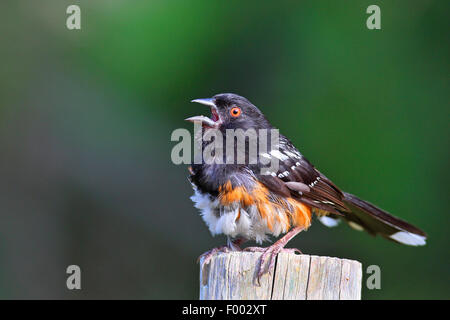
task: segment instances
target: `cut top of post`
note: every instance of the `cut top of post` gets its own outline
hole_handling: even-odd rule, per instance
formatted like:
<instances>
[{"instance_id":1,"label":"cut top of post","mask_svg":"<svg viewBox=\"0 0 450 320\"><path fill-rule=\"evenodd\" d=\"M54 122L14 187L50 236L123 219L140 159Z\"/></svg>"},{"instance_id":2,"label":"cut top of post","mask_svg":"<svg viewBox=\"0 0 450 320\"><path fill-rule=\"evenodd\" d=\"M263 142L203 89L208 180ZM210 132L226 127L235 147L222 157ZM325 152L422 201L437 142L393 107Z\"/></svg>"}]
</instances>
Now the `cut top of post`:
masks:
<instances>
[{"instance_id":1,"label":"cut top of post","mask_svg":"<svg viewBox=\"0 0 450 320\"><path fill-rule=\"evenodd\" d=\"M200 274L200 300L207 300L330 300L361 300L362 267L360 262L352 260L318 256L302 255L287 252L283 252L278 255L275 269L263 275L259 287L255 280L260 252L231 252L229 253L218 253L212 257L208 265L203 265L203 259L200 263L201 267Z\"/></svg>"}]
</instances>

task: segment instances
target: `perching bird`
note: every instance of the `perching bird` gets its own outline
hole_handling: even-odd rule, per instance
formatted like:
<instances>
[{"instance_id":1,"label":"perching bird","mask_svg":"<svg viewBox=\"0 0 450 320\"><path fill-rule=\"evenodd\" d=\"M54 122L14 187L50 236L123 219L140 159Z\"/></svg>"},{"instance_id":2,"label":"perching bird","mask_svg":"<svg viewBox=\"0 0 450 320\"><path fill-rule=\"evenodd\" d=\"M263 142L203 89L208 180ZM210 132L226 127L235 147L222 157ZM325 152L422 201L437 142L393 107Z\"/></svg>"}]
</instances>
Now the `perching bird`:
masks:
<instances>
[{"instance_id":1,"label":"perching bird","mask_svg":"<svg viewBox=\"0 0 450 320\"><path fill-rule=\"evenodd\" d=\"M328 227L336 226L340 220L344 220L353 228L366 231L372 235L378 234L387 239L403 244L415 246L425 245L426 235L423 231L375 206L351 194L342 191L307 160L286 137L280 134L277 148L258 153L256 161L250 162L247 149L244 163L214 163L203 161L190 167L190 178L195 194L191 197L213 235L224 234L228 237L227 246L213 249L204 255L204 263L208 263L211 255L219 250L241 250L239 245L246 240L254 240L259 244L268 239L268 235L276 237L283 233L287 233L272 245L266 248L246 248L263 252L259 266L258 278L273 267L276 256L284 247L290 239L310 226L313 212ZM191 101L211 107L212 118L201 116L191 117L185 120L202 123L202 135L212 129L222 132L225 146L227 129L254 129L258 131L275 129L268 121L260 110L245 98L234 94L219 94L207 99L198 99ZM263 172L262 167L266 166L268 160L276 160L278 164L277 172ZM203 147L209 145L207 141L202 140ZM237 148L233 137L234 151ZM268 257L267 267L264 266Z\"/></svg>"}]
</instances>

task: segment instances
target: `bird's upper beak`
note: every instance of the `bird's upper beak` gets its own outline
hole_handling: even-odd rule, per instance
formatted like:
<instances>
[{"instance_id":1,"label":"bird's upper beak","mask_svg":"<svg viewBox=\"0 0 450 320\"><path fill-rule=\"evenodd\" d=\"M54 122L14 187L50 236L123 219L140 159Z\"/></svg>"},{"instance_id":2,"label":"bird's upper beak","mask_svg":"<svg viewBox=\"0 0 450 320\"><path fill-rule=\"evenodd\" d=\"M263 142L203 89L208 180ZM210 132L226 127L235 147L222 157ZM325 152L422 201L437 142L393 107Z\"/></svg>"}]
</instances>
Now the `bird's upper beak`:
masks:
<instances>
[{"instance_id":1,"label":"bird's upper beak","mask_svg":"<svg viewBox=\"0 0 450 320\"><path fill-rule=\"evenodd\" d=\"M197 103L205 105L210 107L211 111L211 118L202 115L190 117L184 120L194 122L201 122L203 126L209 127L212 128L216 128L221 124L221 120L219 114L213 98L206 98L204 99L195 99L191 101Z\"/></svg>"}]
</instances>

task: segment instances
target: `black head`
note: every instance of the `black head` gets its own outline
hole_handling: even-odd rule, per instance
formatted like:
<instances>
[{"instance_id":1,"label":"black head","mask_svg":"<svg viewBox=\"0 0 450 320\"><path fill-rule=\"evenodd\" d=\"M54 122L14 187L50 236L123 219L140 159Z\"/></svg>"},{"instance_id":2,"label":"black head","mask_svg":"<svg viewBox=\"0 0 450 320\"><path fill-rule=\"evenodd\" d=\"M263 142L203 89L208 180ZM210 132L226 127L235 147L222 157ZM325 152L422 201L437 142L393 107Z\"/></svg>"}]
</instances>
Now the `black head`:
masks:
<instances>
[{"instance_id":1,"label":"black head","mask_svg":"<svg viewBox=\"0 0 450 320\"><path fill-rule=\"evenodd\" d=\"M234 94L226 93L224 94L218 94L211 98L205 99L196 99L191 101L209 106L211 109L211 118L203 116L197 116L186 119L187 121L196 122L201 122L204 127L216 128L221 130L230 129L235 129L239 128L245 130L252 128L257 129L268 129L272 127L260 110L244 97Z\"/></svg>"}]
</instances>

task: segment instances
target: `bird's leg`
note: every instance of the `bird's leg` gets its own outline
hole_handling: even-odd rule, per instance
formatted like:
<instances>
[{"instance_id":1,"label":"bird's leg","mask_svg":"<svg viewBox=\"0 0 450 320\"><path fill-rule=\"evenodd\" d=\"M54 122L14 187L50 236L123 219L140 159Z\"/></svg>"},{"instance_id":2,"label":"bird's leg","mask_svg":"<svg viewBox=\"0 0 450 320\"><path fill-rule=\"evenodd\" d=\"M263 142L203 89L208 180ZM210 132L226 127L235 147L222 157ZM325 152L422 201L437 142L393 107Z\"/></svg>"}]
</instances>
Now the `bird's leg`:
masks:
<instances>
[{"instance_id":1,"label":"bird's leg","mask_svg":"<svg viewBox=\"0 0 450 320\"><path fill-rule=\"evenodd\" d=\"M256 278L259 285L260 283L260 278L266 273L274 267L277 255L282 251L296 252L301 253L300 249L284 249L284 246L296 235L304 229L303 227L296 227L292 229L281 238L272 245L266 248L254 247L245 248L244 251L263 252L260 258L258 268L257 276ZM267 263L265 262L268 256L271 260ZM267 264L267 268L263 267Z\"/></svg>"},{"instance_id":2,"label":"bird's leg","mask_svg":"<svg viewBox=\"0 0 450 320\"><path fill-rule=\"evenodd\" d=\"M241 250L240 245L248 240L244 238L240 238L232 239L228 238L227 243L230 248L234 251L242 251L242 248Z\"/></svg>"},{"instance_id":3,"label":"bird's leg","mask_svg":"<svg viewBox=\"0 0 450 320\"><path fill-rule=\"evenodd\" d=\"M246 241L246 239L240 238L232 239L228 238L227 241L227 245L222 246L214 248L204 253L198 257L197 262L198 263L200 262L203 257L204 259L203 264L208 264L210 261L213 255L219 252L224 252L224 253L232 251L241 251L240 245L244 242Z\"/></svg>"}]
</instances>

